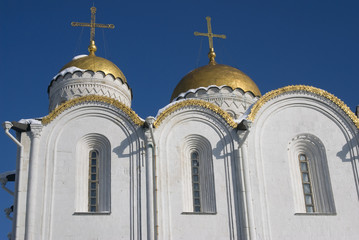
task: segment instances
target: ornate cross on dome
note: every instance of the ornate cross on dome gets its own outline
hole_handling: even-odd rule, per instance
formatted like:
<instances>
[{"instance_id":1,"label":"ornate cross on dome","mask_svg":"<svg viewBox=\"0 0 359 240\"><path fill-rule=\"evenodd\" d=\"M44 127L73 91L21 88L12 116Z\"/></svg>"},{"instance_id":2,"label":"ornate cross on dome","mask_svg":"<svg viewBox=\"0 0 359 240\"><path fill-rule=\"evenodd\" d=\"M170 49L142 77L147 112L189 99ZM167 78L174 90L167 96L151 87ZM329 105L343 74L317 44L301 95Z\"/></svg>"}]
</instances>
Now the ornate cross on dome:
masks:
<instances>
[{"instance_id":1,"label":"ornate cross on dome","mask_svg":"<svg viewBox=\"0 0 359 240\"><path fill-rule=\"evenodd\" d=\"M71 26L90 27L91 29L90 41L90 45L88 49L90 53L90 54L94 54L94 53L97 49L95 45L94 39L95 37L95 28L107 28L114 29L115 26L112 24L101 24L95 23L96 13L96 9L95 7L91 7L91 23L85 23L75 22L71 22Z\"/></svg>"},{"instance_id":2,"label":"ornate cross on dome","mask_svg":"<svg viewBox=\"0 0 359 240\"><path fill-rule=\"evenodd\" d=\"M213 37L222 38L222 39L226 39L226 35L222 35L214 34L212 32L211 23L211 19L208 15L206 18L207 22L208 33L204 33L194 32L194 35L197 36L204 36L208 37L209 41L209 45L210 51L208 55L211 64L215 64L216 63L214 59L216 55L214 51L213 42Z\"/></svg>"}]
</instances>

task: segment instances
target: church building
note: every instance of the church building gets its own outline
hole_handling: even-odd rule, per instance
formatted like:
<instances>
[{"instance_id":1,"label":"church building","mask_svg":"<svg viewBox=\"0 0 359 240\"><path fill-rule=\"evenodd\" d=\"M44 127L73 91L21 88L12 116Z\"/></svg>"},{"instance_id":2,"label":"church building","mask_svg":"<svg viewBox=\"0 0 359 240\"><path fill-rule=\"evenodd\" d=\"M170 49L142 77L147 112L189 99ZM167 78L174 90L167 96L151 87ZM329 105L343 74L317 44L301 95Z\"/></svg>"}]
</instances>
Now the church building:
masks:
<instances>
[{"instance_id":1,"label":"church building","mask_svg":"<svg viewBox=\"0 0 359 240\"><path fill-rule=\"evenodd\" d=\"M207 16L208 32L194 34L209 37L209 63L190 72L181 79L173 92L170 103L161 109L155 117L140 118L131 107L132 96L131 83L114 63L96 55L94 36L95 27L113 27L113 25L95 24L94 17L91 24L73 22L72 26L91 26L89 54L75 57L61 68L48 86L49 114L42 118L3 123L4 131L18 146L16 171L0 175L3 188L8 180L15 180L14 205L7 213L12 215L13 227L8 239L15 240L107 240L111 239L150 240L212 240L347 239L359 239L359 119L343 101L325 90L303 85L286 86L263 94L256 83L243 72L233 67L216 63L212 37L226 37L212 33L209 18Z\"/></svg>"}]
</instances>

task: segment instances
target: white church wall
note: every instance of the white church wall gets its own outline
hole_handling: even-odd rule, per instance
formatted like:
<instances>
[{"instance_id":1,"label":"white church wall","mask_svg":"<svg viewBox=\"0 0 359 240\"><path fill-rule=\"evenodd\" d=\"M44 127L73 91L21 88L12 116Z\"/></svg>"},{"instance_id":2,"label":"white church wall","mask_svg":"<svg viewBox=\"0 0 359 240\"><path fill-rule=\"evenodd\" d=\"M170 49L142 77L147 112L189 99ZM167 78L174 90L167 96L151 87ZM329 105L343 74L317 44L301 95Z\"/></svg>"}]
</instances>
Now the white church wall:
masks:
<instances>
[{"instance_id":1,"label":"white church wall","mask_svg":"<svg viewBox=\"0 0 359 240\"><path fill-rule=\"evenodd\" d=\"M265 103L258 112L248 131L233 128L213 106L185 105L171 112L166 107L158 117L163 119L155 124L154 137L150 132L148 120L144 126L135 125L129 116L111 104L94 100L79 102L65 110L45 125L31 124L31 131L21 133L22 151L18 154L15 219L16 239L114 239L128 239L129 235L134 239L149 239L153 236L164 239L356 239L359 234L356 224L359 210L358 164L359 148L358 129L339 107L326 98L302 91L281 94ZM89 211L89 153L92 149L99 151L99 159L105 158L110 160L99 166L99 209L95 212ZM315 212L307 214L298 154L306 154L309 163ZM191 154L198 151L201 210L196 212L192 159Z\"/></svg>"},{"instance_id":2,"label":"white church wall","mask_svg":"<svg viewBox=\"0 0 359 240\"><path fill-rule=\"evenodd\" d=\"M210 111L201 109L182 109L167 118L155 132L155 138L158 142L157 174L158 188L158 204L160 207L158 216L159 226L159 235L160 239L237 239L240 235L239 230L240 221L237 215L238 211L233 183L234 159L235 157L233 140L235 132L228 126ZM191 161L188 148L197 149L200 151L210 144L212 155L214 187L211 189L207 188L206 191L213 191L215 195L215 212L202 209L200 213L194 212L193 207L193 200L192 189L188 190L188 179L184 179L185 176L192 177L186 167L191 166ZM201 141L209 143L203 145ZM201 194L204 194L201 189Z\"/></svg>"},{"instance_id":3,"label":"white church wall","mask_svg":"<svg viewBox=\"0 0 359 240\"><path fill-rule=\"evenodd\" d=\"M34 235L36 239L112 239L114 235L121 239L128 239L129 234L136 238L141 224L138 216L141 202L139 184L140 158L140 143L143 133L129 121L124 114L115 108L100 106L96 104L84 103L67 110L59 116L43 129L41 143L42 152L40 156L43 160L44 181L40 182L38 189L42 192L36 197L44 199L42 204L37 204L36 208L38 212L37 220L39 224L38 230ZM84 188L79 189L79 182L85 182L89 172L84 172L82 167L79 167L79 151L78 147L83 138L91 134L100 135L108 140L110 148L109 156L111 157L110 162L110 178L105 181L110 181L109 202L110 206L104 210L97 212L90 212L86 209L87 205L88 193ZM79 198L79 194L87 195ZM89 167L87 162L85 168ZM88 158L88 152L85 157Z\"/></svg>"},{"instance_id":4,"label":"white church wall","mask_svg":"<svg viewBox=\"0 0 359 240\"><path fill-rule=\"evenodd\" d=\"M308 93L293 93L282 95L266 103L258 113L250 131L248 151L251 171L251 179L255 222L259 239L356 239L359 233L356 223L357 219L355 212L359 212L358 200L359 190L356 184L358 169L354 166L358 156L358 147L357 130L344 113L334 104L328 100ZM297 187L299 183L292 183L299 179L294 177L290 162L290 142L296 137L309 133L321 141L325 151L330 183L335 206L334 210L311 213L304 213L298 209L296 196L301 194L304 199L303 190ZM297 171L300 175L299 161ZM346 147L349 143L352 147Z\"/></svg>"}]
</instances>

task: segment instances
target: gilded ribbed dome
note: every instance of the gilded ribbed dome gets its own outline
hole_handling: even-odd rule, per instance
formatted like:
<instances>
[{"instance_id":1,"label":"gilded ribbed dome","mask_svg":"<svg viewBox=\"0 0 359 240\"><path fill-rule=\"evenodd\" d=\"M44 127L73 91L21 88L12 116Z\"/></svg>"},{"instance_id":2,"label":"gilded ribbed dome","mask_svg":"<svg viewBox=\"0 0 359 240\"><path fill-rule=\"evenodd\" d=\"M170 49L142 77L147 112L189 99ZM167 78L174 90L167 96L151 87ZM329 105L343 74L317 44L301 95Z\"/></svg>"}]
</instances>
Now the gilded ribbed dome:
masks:
<instances>
[{"instance_id":1,"label":"gilded ribbed dome","mask_svg":"<svg viewBox=\"0 0 359 240\"><path fill-rule=\"evenodd\" d=\"M94 72L96 72L101 71L105 73L105 75L111 74L116 78L120 78L123 82L127 82L126 78L122 72L115 64L108 60L107 59L96 56L95 55L90 53L89 55L75 58L64 66L59 72L60 72L65 69L71 67L75 67L86 70L90 70Z\"/></svg>"},{"instance_id":2,"label":"gilded ribbed dome","mask_svg":"<svg viewBox=\"0 0 359 240\"><path fill-rule=\"evenodd\" d=\"M237 69L227 65L219 64L215 63L211 63L207 65L196 69L187 74L178 84L175 89L171 97L171 101L175 98L182 93L186 92L191 89L196 89L200 87L207 87L213 85L220 86L225 85L231 87L233 90L239 88L246 92L252 92L256 96L262 96L259 89L253 80L244 73Z\"/></svg>"}]
</instances>

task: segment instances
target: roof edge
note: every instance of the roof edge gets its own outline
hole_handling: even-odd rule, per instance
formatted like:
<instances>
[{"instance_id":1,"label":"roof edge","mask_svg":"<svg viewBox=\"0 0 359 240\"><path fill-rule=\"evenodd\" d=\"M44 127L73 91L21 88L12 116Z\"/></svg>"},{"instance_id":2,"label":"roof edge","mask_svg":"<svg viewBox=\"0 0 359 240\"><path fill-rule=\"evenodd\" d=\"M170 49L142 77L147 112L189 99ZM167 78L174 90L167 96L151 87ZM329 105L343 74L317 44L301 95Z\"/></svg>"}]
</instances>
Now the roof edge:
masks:
<instances>
[{"instance_id":1,"label":"roof edge","mask_svg":"<svg viewBox=\"0 0 359 240\"><path fill-rule=\"evenodd\" d=\"M344 102L334 95L322 89L311 86L303 85L291 85L289 86L283 87L269 92L262 96L254 105L251 112L248 117L249 120L254 121L258 112L264 104L278 96L288 92L301 91L309 92L323 97L329 100L339 107L348 116L355 126L359 129L359 119Z\"/></svg>"},{"instance_id":2,"label":"roof edge","mask_svg":"<svg viewBox=\"0 0 359 240\"><path fill-rule=\"evenodd\" d=\"M219 107L209 102L203 100L193 99L187 99L180 101L173 104L169 104L169 107L163 110L156 119L154 123L155 128L156 127L160 126L164 119L165 119L171 114L177 110L180 109L184 108L188 106L199 106L210 110L216 113L222 117L231 127L236 128L238 124L234 121L232 117L225 111Z\"/></svg>"},{"instance_id":3,"label":"roof edge","mask_svg":"<svg viewBox=\"0 0 359 240\"><path fill-rule=\"evenodd\" d=\"M43 125L46 125L50 123L63 112L68 109L76 105L86 102L99 102L106 103L119 109L129 116L129 117L135 124L140 126L144 124L144 122L133 110L117 100L109 97L103 96L91 95L87 95L81 97L75 98L65 102L59 106L54 109L49 115L45 116L41 121Z\"/></svg>"}]
</instances>

